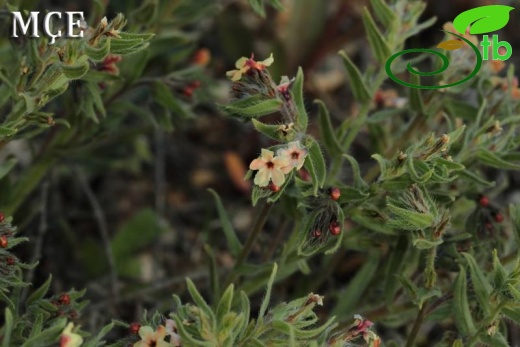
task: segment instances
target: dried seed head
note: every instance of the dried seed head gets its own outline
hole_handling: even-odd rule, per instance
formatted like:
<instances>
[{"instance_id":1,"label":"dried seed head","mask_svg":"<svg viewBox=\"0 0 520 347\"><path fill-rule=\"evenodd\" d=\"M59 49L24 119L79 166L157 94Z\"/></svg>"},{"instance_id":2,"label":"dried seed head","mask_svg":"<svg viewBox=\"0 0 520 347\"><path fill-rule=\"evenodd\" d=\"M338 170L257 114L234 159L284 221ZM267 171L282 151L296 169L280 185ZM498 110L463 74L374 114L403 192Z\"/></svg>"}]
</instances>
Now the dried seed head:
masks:
<instances>
[{"instance_id":1,"label":"dried seed head","mask_svg":"<svg viewBox=\"0 0 520 347\"><path fill-rule=\"evenodd\" d=\"M407 157L407 153L406 155L405 153L401 151L398 156L397 159L399 163L401 163L405 161Z\"/></svg>"},{"instance_id":2,"label":"dried seed head","mask_svg":"<svg viewBox=\"0 0 520 347\"><path fill-rule=\"evenodd\" d=\"M323 302L324 296L318 295L319 294L310 293L306 304L307 305L310 303L316 303L316 305L323 306Z\"/></svg>"}]
</instances>

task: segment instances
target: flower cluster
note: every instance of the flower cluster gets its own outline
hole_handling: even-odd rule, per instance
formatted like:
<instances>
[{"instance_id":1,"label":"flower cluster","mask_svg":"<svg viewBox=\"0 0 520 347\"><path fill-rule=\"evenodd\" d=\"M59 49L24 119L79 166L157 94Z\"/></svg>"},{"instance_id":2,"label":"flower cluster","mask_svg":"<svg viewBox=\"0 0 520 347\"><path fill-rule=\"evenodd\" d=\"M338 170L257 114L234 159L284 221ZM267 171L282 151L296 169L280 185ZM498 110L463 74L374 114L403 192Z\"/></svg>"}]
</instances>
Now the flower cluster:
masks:
<instances>
[{"instance_id":1,"label":"flower cluster","mask_svg":"<svg viewBox=\"0 0 520 347\"><path fill-rule=\"evenodd\" d=\"M243 74L245 74L251 70L256 70L261 71L272 64L274 60L272 53L266 60L260 62L256 62L252 53L250 58L245 57L239 58L234 66L238 69L229 71L225 74L233 81L237 81L241 79Z\"/></svg>"},{"instance_id":2,"label":"flower cluster","mask_svg":"<svg viewBox=\"0 0 520 347\"><path fill-rule=\"evenodd\" d=\"M305 161L305 157L307 156L307 150L303 148L299 141L294 141L289 143L287 147L282 148L278 150L275 157L274 152L266 149L262 149L260 157L252 161L249 168L252 170L256 170L258 171L253 182L260 187L267 187L271 181L277 187L282 186L285 182L285 175L292 171L294 169L298 170L301 169Z\"/></svg>"},{"instance_id":3,"label":"flower cluster","mask_svg":"<svg viewBox=\"0 0 520 347\"><path fill-rule=\"evenodd\" d=\"M167 325L159 325L155 331L151 326L144 326L140 327L138 333L141 340L137 342L132 346L137 347L176 347L181 346L181 341L179 336L177 332L175 321L169 319L164 323Z\"/></svg>"},{"instance_id":4,"label":"flower cluster","mask_svg":"<svg viewBox=\"0 0 520 347\"><path fill-rule=\"evenodd\" d=\"M347 331L339 333L328 341L328 346L344 346L346 342L350 342L356 340L360 337L362 337L366 343L368 347L379 347L381 344L381 340L379 336L374 332L370 330L374 324L369 320L364 318L358 314L354 315L355 322L351 324Z\"/></svg>"}]
</instances>

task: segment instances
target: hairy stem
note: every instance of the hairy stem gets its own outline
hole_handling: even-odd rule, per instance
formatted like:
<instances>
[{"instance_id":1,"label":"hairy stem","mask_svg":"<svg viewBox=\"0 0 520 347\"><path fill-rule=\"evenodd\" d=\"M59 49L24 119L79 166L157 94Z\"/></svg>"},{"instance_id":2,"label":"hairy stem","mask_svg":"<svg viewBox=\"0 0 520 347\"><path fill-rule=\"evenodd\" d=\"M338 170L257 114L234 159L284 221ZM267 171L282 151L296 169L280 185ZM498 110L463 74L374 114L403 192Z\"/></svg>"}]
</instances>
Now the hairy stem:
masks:
<instances>
[{"instance_id":1,"label":"hairy stem","mask_svg":"<svg viewBox=\"0 0 520 347\"><path fill-rule=\"evenodd\" d=\"M427 312L426 305L427 304L423 304L416 317L414 324L410 333L408 337L407 342L405 347L413 347L415 342L415 340L422 325Z\"/></svg>"},{"instance_id":2,"label":"hairy stem","mask_svg":"<svg viewBox=\"0 0 520 347\"><path fill-rule=\"evenodd\" d=\"M252 249L253 245L257 239L264 226L270 211L272 207L272 204L266 202L258 212L255 222L243 248L236 261L233 270L229 276L224 287L225 288L230 284L234 282L238 276L237 271L244 262L247 257L250 253Z\"/></svg>"}]
</instances>

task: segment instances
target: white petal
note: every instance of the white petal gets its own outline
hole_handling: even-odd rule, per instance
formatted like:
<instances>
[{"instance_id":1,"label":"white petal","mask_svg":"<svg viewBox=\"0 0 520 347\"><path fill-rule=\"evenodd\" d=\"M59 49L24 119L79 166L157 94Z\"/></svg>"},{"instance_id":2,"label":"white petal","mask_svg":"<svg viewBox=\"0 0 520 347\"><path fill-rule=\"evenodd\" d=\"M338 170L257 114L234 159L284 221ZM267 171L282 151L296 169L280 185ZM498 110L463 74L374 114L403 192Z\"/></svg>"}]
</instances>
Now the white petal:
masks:
<instances>
[{"instance_id":1,"label":"white petal","mask_svg":"<svg viewBox=\"0 0 520 347\"><path fill-rule=\"evenodd\" d=\"M262 158L257 158L252 161L249 167L252 170L259 170L265 167L266 165L266 161Z\"/></svg>"},{"instance_id":2,"label":"white petal","mask_svg":"<svg viewBox=\"0 0 520 347\"><path fill-rule=\"evenodd\" d=\"M249 58L243 57L241 57L241 58L237 60L235 66L237 67L235 68L241 69L245 64L248 59Z\"/></svg>"},{"instance_id":3,"label":"white petal","mask_svg":"<svg viewBox=\"0 0 520 347\"><path fill-rule=\"evenodd\" d=\"M270 171L266 168L259 170L257 174L255 175L254 182L257 185L261 187L264 187L268 185L269 184L270 176Z\"/></svg>"},{"instance_id":4,"label":"white petal","mask_svg":"<svg viewBox=\"0 0 520 347\"><path fill-rule=\"evenodd\" d=\"M270 66L274 61L273 54L271 53L269 57L263 61L261 62L259 62L265 66Z\"/></svg>"},{"instance_id":5,"label":"white petal","mask_svg":"<svg viewBox=\"0 0 520 347\"><path fill-rule=\"evenodd\" d=\"M285 176L283 172L279 169L274 168L276 169L271 170L271 177L274 184L279 187L283 185L285 181Z\"/></svg>"},{"instance_id":6,"label":"white petal","mask_svg":"<svg viewBox=\"0 0 520 347\"><path fill-rule=\"evenodd\" d=\"M268 161L272 161L274 156L274 153L271 151L266 149L262 149L261 151L261 155L262 159L263 159L267 162Z\"/></svg>"}]
</instances>

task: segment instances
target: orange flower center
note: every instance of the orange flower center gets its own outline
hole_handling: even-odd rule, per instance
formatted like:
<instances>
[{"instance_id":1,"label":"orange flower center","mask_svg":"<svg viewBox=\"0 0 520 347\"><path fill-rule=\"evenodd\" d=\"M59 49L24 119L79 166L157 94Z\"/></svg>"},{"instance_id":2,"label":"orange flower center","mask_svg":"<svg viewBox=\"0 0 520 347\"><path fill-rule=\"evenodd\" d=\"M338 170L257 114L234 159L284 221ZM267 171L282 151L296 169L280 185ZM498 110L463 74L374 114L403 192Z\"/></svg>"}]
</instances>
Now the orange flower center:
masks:
<instances>
[{"instance_id":1,"label":"orange flower center","mask_svg":"<svg viewBox=\"0 0 520 347\"><path fill-rule=\"evenodd\" d=\"M294 159L299 159L300 154L297 152L295 151L291 153L291 158Z\"/></svg>"},{"instance_id":2,"label":"orange flower center","mask_svg":"<svg viewBox=\"0 0 520 347\"><path fill-rule=\"evenodd\" d=\"M271 169L274 168L274 163L271 161L270 161L266 163L267 168Z\"/></svg>"}]
</instances>

